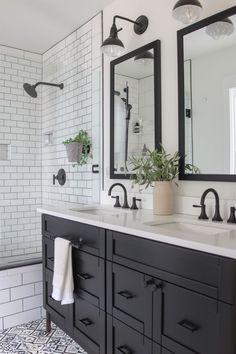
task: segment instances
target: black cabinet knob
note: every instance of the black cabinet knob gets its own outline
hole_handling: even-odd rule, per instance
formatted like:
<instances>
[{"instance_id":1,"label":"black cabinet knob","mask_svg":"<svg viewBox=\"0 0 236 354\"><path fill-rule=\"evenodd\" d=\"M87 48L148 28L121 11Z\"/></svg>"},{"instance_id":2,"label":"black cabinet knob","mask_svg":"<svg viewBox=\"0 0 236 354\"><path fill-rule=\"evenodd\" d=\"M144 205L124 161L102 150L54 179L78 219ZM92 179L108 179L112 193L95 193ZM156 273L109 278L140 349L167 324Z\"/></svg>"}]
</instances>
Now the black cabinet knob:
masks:
<instances>
[{"instance_id":1,"label":"black cabinet knob","mask_svg":"<svg viewBox=\"0 0 236 354\"><path fill-rule=\"evenodd\" d=\"M117 348L117 349L120 353L125 354L132 354L135 352L131 350L128 346L124 345Z\"/></svg>"},{"instance_id":2,"label":"black cabinet knob","mask_svg":"<svg viewBox=\"0 0 236 354\"><path fill-rule=\"evenodd\" d=\"M149 286L154 284L154 280L152 279L148 279L150 280L145 280L143 283L143 285L145 288Z\"/></svg>"},{"instance_id":3,"label":"black cabinet knob","mask_svg":"<svg viewBox=\"0 0 236 354\"><path fill-rule=\"evenodd\" d=\"M92 276L86 273L82 274L78 273L77 276L79 278L83 280L87 280L92 278Z\"/></svg>"},{"instance_id":4,"label":"black cabinet knob","mask_svg":"<svg viewBox=\"0 0 236 354\"><path fill-rule=\"evenodd\" d=\"M121 291L117 293L119 295L127 300L134 298L135 296L131 293L127 291Z\"/></svg>"},{"instance_id":5,"label":"black cabinet knob","mask_svg":"<svg viewBox=\"0 0 236 354\"><path fill-rule=\"evenodd\" d=\"M198 331L200 327L192 322L188 320L183 320L181 321L177 324L189 331L192 332L192 333L197 331L197 329Z\"/></svg>"},{"instance_id":6,"label":"black cabinet knob","mask_svg":"<svg viewBox=\"0 0 236 354\"><path fill-rule=\"evenodd\" d=\"M88 326L92 325L93 323L90 319L86 318L82 319L80 321L83 325L87 327Z\"/></svg>"}]
</instances>

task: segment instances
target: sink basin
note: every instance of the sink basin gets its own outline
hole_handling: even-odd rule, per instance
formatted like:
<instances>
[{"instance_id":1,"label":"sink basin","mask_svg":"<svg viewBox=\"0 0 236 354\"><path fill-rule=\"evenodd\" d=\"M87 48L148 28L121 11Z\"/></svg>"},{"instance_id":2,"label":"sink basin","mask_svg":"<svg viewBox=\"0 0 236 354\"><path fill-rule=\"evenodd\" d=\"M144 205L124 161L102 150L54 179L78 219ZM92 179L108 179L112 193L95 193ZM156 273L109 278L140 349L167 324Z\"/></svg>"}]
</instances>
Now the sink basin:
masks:
<instances>
[{"instance_id":1,"label":"sink basin","mask_svg":"<svg viewBox=\"0 0 236 354\"><path fill-rule=\"evenodd\" d=\"M145 223L146 225L154 227L158 227L158 228L167 230L185 233L189 233L199 235L211 235L213 236L221 234L225 232L228 232L228 230L212 226L208 226L196 224L191 224L191 223L172 221L174 222L156 223Z\"/></svg>"},{"instance_id":2,"label":"sink basin","mask_svg":"<svg viewBox=\"0 0 236 354\"><path fill-rule=\"evenodd\" d=\"M98 216L115 216L119 215L119 213L115 211L111 210L96 208L93 208L89 209L70 209L73 211L81 213L93 215Z\"/></svg>"}]
</instances>

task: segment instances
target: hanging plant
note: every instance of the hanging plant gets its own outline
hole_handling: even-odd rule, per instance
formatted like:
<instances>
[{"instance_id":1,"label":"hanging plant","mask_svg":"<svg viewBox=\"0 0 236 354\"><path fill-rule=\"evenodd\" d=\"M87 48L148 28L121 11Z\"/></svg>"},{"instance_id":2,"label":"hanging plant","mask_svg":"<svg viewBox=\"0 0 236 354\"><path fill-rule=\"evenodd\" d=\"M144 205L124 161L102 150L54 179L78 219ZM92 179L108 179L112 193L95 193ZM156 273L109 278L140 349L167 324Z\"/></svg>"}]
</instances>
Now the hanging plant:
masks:
<instances>
[{"instance_id":1,"label":"hanging plant","mask_svg":"<svg viewBox=\"0 0 236 354\"><path fill-rule=\"evenodd\" d=\"M73 162L81 166L88 163L88 160L90 156L90 153L92 145L91 139L89 137L87 132L83 130L80 130L78 136L77 134L74 138L70 138L64 141L63 144L65 145L68 159L69 162Z\"/></svg>"}]
</instances>

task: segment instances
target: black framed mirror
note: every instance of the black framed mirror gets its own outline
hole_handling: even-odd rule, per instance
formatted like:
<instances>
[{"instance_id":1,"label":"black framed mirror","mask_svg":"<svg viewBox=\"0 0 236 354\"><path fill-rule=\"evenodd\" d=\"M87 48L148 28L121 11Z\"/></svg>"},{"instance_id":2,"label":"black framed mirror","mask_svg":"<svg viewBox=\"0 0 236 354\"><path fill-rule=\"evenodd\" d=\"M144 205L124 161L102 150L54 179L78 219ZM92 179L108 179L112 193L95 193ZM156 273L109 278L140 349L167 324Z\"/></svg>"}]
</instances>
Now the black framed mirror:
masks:
<instances>
[{"instance_id":1,"label":"black framed mirror","mask_svg":"<svg viewBox=\"0 0 236 354\"><path fill-rule=\"evenodd\" d=\"M182 156L179 179L184 180L215 181L236 181L236 6L233 7L178 31L177 37L178 43L178 74L179 96L179 151ZM185 163L190 163L199 168L198 173L185 173L184 167Z\"/></svg>"},{"instance_id":2,"label":"black framed mirror","mask_svg":"<svg viewBox=\"0 0 236 354\"><path fill-rule=\"evenodd\" d=\"M110 83L110 179L129 179L132 172L131 166L129 166L129 158L132 156L140 156L145 154L148 149L153 150L159 147L161 140L161 56L160 41L157 40L139 48L121 57L112 61L110 67L111 78Z\"/></svg>"}]
</instances>

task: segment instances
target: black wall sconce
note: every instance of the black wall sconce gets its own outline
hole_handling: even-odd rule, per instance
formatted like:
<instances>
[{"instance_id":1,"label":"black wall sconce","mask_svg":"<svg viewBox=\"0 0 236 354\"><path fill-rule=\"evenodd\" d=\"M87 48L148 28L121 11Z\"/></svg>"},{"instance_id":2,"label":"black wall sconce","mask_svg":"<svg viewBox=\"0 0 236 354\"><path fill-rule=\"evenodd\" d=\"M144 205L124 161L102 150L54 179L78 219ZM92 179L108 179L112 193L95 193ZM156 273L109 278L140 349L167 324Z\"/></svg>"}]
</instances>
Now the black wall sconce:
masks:
<instances>
[{"instance_id":1,"label":"black wall sconce","mask_svg":"<svg viewBox=\"0 0 236 354\"><path fill-rule=\"evenodd\" d=\"M108 38L104 40L104 41L101 47L103 53L109 56L114 58L119 56L123 53L125 48L123 43L118 37L118 32L119 32L124 29L123 28L117 29L116 23L116 19L119 19L124 20L130 22L134 24L134 32L138 35L140 35L144 33L148 27L149 22L147 17L143 15L138 17L135 22L132 20L128 18L122 16L116 15L113 19L113 23L110 30L110 34Z\"/></svg>"}]
</instances>

